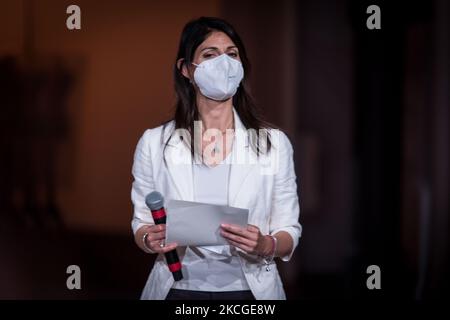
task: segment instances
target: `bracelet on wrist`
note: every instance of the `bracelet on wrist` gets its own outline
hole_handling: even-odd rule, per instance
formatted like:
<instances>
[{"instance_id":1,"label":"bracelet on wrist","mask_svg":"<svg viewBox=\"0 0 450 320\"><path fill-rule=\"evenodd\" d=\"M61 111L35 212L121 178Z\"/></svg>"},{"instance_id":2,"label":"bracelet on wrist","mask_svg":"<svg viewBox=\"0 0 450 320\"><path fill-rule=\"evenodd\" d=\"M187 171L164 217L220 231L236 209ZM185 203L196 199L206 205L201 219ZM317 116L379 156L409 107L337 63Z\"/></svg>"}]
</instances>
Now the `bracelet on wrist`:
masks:
<instances>
[{"instance_id":1,"label":"bracelet on wrist","mask_svg":"<svg viewBox=\"0 0 450 320\"><path fill-rule=\"evenodd\" d=\"M144 247L146 252L149 253L154 253L154 251L150 248L147 246L147 238L149 234L147 231L143 236L142 240L143 242L143 247Z\"/></svg>"},{"instance_id":2,"label":"bracelet on wrist","mask_svg":"<svg viewBox=\"0 0 450 320\"><path fill-rule=\"evenodd\" d=\"M264 264L266 265L266 271L270 271L270 265L273 261L274 260L277 246L277 239L275 236L271 235L266 235L271 238L272 245L270 253L267 256L263 257Z\"/></svg>"}]
</instances>

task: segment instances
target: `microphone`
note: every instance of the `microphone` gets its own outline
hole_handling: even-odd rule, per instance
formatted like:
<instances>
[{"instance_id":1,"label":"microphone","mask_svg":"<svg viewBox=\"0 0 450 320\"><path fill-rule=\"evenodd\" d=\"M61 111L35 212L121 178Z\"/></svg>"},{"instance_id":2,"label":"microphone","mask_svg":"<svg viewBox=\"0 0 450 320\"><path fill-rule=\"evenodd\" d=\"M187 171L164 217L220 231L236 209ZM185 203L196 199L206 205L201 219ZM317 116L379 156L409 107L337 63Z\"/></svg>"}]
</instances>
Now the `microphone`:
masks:
<instances>
[{"instance_id":1,"label":"microphone","mask_svg":"<svg viewBox=\"0 0 450 320\"><path fill-rule=\"evenodd\" d=\"M162 195L158 191L153 191L146 196L145 201L146 204L151 211L154 221L156 225L166 223L166 215L164 207L164 199ZM165 255L169 270L171 271L175 281L183 279L182 271L181 270L182 266L179 260L178 255L176 249L165 253Z\"/></svg>"}]
</instances>

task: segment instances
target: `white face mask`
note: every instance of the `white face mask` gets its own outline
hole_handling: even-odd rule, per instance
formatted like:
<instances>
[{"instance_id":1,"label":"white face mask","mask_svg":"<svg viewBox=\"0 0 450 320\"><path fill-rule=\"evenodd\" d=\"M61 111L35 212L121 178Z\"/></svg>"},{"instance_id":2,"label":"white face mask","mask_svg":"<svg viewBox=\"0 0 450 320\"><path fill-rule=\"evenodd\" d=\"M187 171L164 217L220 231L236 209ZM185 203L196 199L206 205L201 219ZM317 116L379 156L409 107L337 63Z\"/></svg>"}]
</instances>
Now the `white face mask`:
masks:
<instances>
[{"instance_id":1,"label":"white face mask","mask_svg":"<svg viewBox=\"0 0 450 320\"><path fill-rule=\"evenodd\" d=\"M204 61L198 65L194 64L197 67L194 73L194 80L203 95L211 99L219 101L226 100L234 95L244 75L244 71L241 62L228 56L227 54L223 54L215 58Z\"/></svg>"}]
</instances>

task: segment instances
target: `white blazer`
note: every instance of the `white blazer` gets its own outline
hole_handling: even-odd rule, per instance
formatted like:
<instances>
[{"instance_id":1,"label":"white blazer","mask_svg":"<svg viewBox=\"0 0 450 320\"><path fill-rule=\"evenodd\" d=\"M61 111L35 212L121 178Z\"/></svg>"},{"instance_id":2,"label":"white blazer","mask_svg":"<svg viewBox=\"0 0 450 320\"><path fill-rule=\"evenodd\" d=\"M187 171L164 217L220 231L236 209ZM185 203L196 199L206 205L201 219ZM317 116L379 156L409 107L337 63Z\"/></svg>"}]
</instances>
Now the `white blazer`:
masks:
<instances>
[{"instance_id":1,"label":"white blazer","mask_svg":"<svg viewBox=\"0 0 450 320\"><path fill-rule=\"evenodd\" d=\"M270 129L272 148L270 154L257 157L249 143L249 137L235 109L233 109L236 133L242 133L234 140L232 156L238 155L243 157L238 164L232 164L229 183L229 206L249 209L249 223L258 226L262 234L274 234L280 231L286 231L292 237L294 245L291 253L280 259L289 261L301 235L302 228L299 222L299 205L293 159L293 148L286 135L277 129ZM173 135L174 121L166 123L164 130L162 126L146 130L137 144L132 171L134 179L132 186L131 197L134 207L132 226L134 234L143 225L154 224L150 211L145 204L146 195L155 190L162 193L166 201L170 199L193 201L193 187L191 153L178 133ZM255 299L286 299L284 289L275 262L272 263L268 272L262 259L254 255L247 254L237 247L243 271ZM165 261L164 255L159 254L141 295L141 299L162 300L166 297L174 281ZM181 263L188 247L178 247L177 250ZM171 138L163 154L165 143L172 133Z\"/></svg>"}]
</instances>

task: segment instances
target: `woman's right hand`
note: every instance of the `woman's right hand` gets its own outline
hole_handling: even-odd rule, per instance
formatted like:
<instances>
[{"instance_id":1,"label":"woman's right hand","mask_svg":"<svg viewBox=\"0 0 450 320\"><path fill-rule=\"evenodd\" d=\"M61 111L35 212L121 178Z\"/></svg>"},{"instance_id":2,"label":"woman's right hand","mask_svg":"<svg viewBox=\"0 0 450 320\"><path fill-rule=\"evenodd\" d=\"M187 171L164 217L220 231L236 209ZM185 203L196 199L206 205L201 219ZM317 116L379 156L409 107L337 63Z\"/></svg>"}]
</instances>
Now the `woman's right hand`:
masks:
<instances>
[{"instance_id":1,"label":"woman's right hand","mask_svg":"<svg viewBox=\"0 0 450 320\"><path fill-rule=\"evenodd\" d=\"M144 234L148 232L148 234L145 240L145 244L147 248L152 250L155 253L165 253L174 249L178 246L175 242L167 245L160 246L164 244L164 240L166 235L166 224L160 224L158 225L151 225L142 227L142 235L141 239L143 239Z\"/></svg>"}]
</instances>

